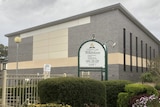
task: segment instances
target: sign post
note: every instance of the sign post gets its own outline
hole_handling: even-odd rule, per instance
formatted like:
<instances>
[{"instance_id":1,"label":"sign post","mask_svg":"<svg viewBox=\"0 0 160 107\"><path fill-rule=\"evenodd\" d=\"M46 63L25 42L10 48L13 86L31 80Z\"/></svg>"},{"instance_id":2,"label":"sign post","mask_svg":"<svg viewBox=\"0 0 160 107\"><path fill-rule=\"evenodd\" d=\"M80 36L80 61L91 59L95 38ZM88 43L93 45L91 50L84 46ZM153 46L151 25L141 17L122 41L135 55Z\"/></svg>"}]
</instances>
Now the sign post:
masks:
<instances>
[{"instance_id":1,"label":"sign post","mask_svg":"<svg viewBox=\"0 0 160 107\"><path fill-rule=\"evenodd\" d=\"M107 54L107 48L103 46L104 45L94 39L90 40L89 40L83 43L82 44L79 49L78 52L78 77L80 77L80 72L83 71L92 71L90 72L97 70L103 73L101 73L102 80L104 77L106 81L107 79L108 81L108 65L107 61L108 63Z\"/></svg>"}]
</instances>

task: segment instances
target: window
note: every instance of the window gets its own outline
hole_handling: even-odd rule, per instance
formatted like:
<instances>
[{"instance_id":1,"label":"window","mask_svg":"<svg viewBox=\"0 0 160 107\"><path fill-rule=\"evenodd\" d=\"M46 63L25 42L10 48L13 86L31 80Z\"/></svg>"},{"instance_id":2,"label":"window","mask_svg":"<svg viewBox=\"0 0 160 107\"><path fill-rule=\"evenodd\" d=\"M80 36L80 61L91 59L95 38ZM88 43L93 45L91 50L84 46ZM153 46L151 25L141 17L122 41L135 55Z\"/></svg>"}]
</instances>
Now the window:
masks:
<instances>
[{"instance_id":1,"label":"window","mask_svg":"<svg viewBox=\"0 0 160 107\"><path fill-rule=\"evenodd\" d=\"M136 70L138 73L138 37L136 37Z\"/></svg>"},{"instance_id":2,"label":"window","mask_svg":"<svg viewBox=\"0 0 160 107\"><path fill-rule=\"evenodd\" d=\"M150 45L150 61L152 58L151 47Z\"/></svg>"},{"instance_id":3,"label":"window","mask_svg":"<svg viewBox=\"0 0 160 107\"><path fill-rule=\"evenodd\" d=\"M153 58L155 58L155 49L153 49Z\"/></svg>"},{"instance_id":4,"label":"window","mask_svg":"<svg viewBox=\"0 0 160 107\"><path fill-rule=\"evenodd\" d=\"M130 71L132 71L132 33L130 33Z\"/></svg>"},{"instance_id":5,"label":"window","mask_svg":"<svg viewBox=\"0 0 160 107\"><path fill-rule=\"evenodd\" d=\"M124 71L126 71L126 29L124 27L123 32L123 50L124 56L123 54L124 58Z\"/></svg>"},{"instance_id":6,"label":"window","mask_svg":"<svg viewBox=\"0 0 160 107\"><path fill-rule=\"evenodd\" d=\"M147 47L147 42L145 47L146 49L146 72L147 70L147 63L148 57L147 50L148 52Z\"/></svg>"},{"instance_id":7,"label":"window","mask_svg":"<svg viewBox=\"0 0 160 107\"><path fill-rule=\"evenodd\" d=\"M158 47L158 54L160 57L160 44Z\"/></svg>"},{"instance_id":8,"label":"window","mask_svg":"<svg viewBox=\"0 0 160 107\"><path fill-rule=\"evenodd\" d=\"M141 39L141 70L143 73L143 41Z\"/></svg>"}]
</instances>

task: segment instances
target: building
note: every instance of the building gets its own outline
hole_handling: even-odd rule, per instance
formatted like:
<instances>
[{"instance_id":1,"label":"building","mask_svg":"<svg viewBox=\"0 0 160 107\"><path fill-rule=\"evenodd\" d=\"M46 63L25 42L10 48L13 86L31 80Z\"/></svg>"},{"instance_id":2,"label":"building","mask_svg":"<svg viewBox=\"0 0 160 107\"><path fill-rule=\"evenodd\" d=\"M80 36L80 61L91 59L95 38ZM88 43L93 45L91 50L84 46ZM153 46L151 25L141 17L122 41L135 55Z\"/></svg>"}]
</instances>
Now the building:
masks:
<instances>
[{"instance_id":1,"label":"building","mask_svg":"<svg viewBox=\"0 0 160 107\"><path fill-rule=\"evenodd\" d=\"M118 79L122 79L131 80L135 81L139 79L140 74L146 71L147 62L152 59L160 55L160 43L158 39L149 31L133 16L120 4L116 4L107 7L84 13L78 15L55 21L23 30L5 35L9 39L8 50L8 73L15 73L16 65L16 44L13 39L17 36L22 37L22 41L19 45L19 69L18 73L42 73L44 64L50 64L52 68L51 69L51 74L64 74L62 73L71 74L77 77L78 54L78 50L81 44L88 40L92 38L92 34L96 34L96 40L102 43L107 43L108 51L108 80ZM112 42L106 42L109 41L113 41L118 44L113 48L111 46ZM91 76L96 75L88 72Z\"/></svg>"}]
</instances>

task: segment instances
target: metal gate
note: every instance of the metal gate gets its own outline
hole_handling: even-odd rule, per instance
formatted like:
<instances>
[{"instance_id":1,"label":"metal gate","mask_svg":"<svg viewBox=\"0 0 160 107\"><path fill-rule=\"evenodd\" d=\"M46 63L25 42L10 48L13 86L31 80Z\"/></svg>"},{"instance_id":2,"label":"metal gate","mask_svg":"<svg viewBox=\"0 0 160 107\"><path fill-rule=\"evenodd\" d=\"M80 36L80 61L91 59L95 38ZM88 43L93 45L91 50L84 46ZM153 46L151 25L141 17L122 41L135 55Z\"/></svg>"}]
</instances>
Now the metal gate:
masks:
<instances>
[{"instance_id":1,"label":"metal gate","mask_svg":"<svg viewBox=\"0 0 160 107\"><path fill-rule=\"evenodd\" d=\"M7 71L2 71L1 73L0 71L0 76L2 87L2 94L1 103L0 107L23 107L23 105L25 105L29 103L34 104L39 103L38 88L38 82L43 79L44 79L44 75L42 74L36 73L38 74L7 74ZM72 74L68 74L64 73L65 74L55 74L51 75L51 78L60 77L73 76Z\"/></svg>"},{"instance_id":2,"label":"metal gate","mask_svg":"<svg viewBox=\"0 0 160 107\"><path fill-rule=\"evenodd\" d=\"M39 100L38 95L38 82L43 79L43 75L37 74L7 74L7 71L3 71L2 74L3 81L2 94L2 107L21 107L26 104L31 103L38 103Z\"/></svg>"}]
</instances>

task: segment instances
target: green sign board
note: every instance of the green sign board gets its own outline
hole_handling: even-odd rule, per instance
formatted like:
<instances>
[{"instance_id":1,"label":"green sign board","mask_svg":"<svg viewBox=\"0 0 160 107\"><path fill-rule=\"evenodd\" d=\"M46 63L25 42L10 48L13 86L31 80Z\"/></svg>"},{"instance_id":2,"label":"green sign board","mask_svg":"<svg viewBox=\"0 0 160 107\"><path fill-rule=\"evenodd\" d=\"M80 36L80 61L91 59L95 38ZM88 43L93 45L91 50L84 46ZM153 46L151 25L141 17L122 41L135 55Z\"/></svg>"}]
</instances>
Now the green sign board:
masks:
<instances>
[{"instance_id":1,"label":"green sign board","mask_svg":"<svg viewBox=\"0 0 160 107\"><path fill-rule=\"evenodd\" d=\"M78 52L78 77L80 77L80 72L83 71L88 71L92 72L96 70L96 71L100 71L102 75L101 78L102 76L101 80L107 80L108 78L108 72L107 55L107 50L104 46L104 45L94 39L90 40L89 40L81 44L81 45Z\"/></svg>"}]
</instances>

